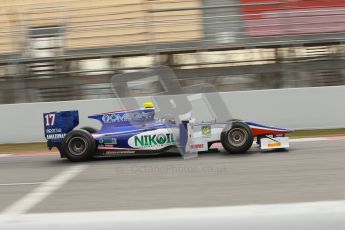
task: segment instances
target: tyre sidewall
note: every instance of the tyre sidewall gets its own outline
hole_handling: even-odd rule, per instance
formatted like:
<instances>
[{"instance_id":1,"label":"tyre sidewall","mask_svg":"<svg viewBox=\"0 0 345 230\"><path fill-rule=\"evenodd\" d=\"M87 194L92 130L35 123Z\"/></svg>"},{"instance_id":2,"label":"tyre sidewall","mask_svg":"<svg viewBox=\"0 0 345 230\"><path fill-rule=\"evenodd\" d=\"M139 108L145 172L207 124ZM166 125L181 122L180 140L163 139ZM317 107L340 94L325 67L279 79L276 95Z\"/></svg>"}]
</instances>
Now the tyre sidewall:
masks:
<instances>
[{"instance_id":1,"label":"tyre sidewall","mask_svg":"<svg viewBox=\"0 0 345 230\"><path fill-rule=\"evenodd\" d=\"M96 144L94 139L90 133L85 130L73 130L65 136L65 137L62 144L62 149L65 155L69 160L74 161L85 161L90 160L93 156L95 152L96 148ZM80 155L76 155L70 152L69 147L70 142L73 137L80 137L84 139L87 143L87 148L84 152L84 153Z\"/></svg>"}]
</instances>

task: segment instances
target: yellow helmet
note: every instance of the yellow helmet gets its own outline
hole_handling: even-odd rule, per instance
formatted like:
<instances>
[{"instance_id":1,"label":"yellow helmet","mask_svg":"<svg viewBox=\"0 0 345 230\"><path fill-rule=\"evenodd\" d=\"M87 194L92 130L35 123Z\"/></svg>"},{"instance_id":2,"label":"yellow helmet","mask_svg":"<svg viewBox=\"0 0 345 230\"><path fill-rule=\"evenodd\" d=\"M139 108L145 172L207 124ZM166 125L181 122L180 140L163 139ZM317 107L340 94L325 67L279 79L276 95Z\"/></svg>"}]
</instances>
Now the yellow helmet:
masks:
<instances>
[{"instance_id":1,"label":"yellow helmet","mask_svg":"<svg viewBox=\"0 0 345 230\"><path fill-rule=\"evenodd\" d=\"M144 104L144 108L154 108L154 106L153 102L149 101L150 102L145 102Z\"/></svg>"}]
</instances>

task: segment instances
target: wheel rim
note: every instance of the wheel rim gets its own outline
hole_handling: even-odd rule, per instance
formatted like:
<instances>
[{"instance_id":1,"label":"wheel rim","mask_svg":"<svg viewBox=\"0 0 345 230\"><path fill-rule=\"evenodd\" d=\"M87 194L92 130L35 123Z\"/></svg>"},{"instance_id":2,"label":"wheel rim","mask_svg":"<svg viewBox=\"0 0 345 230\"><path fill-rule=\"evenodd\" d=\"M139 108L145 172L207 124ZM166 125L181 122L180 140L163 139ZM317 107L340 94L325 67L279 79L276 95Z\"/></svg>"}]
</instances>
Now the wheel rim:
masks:
<instances>
[{"instance_id":1,"label":"wheel rim","mask_svg":"<svg viewBox=\"0 0 345 230\"><path fill-rule=\"evenodd\" d=\"M68 143L68 148L70 153L77 156L83 155L86 151L88 146L87 140L85 138L81 137L72 137Z\"/></svg>"},{"instance_id":2,"label":"wheel rim","mask_svg":"<svg viewBox=\"0 0 345 230\"><path fill-rule=\"evenodd\" d=\"M242 129L238 128L236 128L231 130L230 130L228 134L228 139L231 145L238 147L238 146L242 146L246 141L248 135L246 131Z\"/></svg>"}]
</instances>

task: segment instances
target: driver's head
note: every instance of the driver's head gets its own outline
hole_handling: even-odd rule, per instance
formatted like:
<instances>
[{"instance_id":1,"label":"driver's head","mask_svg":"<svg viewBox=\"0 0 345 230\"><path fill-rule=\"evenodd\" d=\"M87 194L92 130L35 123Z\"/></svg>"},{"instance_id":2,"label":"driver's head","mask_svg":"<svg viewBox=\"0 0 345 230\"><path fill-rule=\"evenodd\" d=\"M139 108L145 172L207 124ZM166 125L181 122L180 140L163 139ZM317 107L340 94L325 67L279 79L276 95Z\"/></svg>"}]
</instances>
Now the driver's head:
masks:
<instances>
[{"instance_id":1,"label":"driver's head","mask_svg":"<svg viewBox=\"0 0 345 230\"><path fill-rule=\"evenodd\" d=\"M149 101L150 102L145 102L144 104L144 108L154 108L154 106L153 102Z\"/></svg>"}]
</instances>

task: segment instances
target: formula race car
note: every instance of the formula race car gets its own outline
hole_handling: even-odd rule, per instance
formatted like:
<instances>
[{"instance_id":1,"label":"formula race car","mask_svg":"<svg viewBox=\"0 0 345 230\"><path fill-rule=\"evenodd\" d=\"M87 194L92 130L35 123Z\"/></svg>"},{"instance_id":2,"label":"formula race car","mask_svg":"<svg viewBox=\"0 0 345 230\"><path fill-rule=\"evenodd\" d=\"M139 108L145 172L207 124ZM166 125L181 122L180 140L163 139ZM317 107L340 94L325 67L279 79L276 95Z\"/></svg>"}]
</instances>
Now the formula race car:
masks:
<instances>
[{"instance_id":1,"label":"formula race car","mask_svg":"<svg viewBox=\"0 0 345 230\"><path fill-rule=\"evenodd\" d=\"M43 117L44 121L45 135L49 149L56 147L59 151L62 158L66 157L72 161L86 161L97 155L100 156L108 156L120 154L155 154L164 152L172 148L177 148L179 152L183 155L190 153L204 152L209 150L212 144L216 143L220 143L225 150L230 153L244 153L251 147L255 137L257 143L261 149L284 149L289 147L289 139L285 135L291 130L261 125L253 122L245 122L238 120L230 120L226 122L196 122L192 119L182 121L178 123L171 119L159 119L155 118L155 110L152 102L146 102L143 108L134 110L110 112L89 116L89 118L99 120L102 124L100 131L90 127L75 129L79 124L79 118L78 111L66 111L45 113Z\"/></svg>"}]
</instances>

